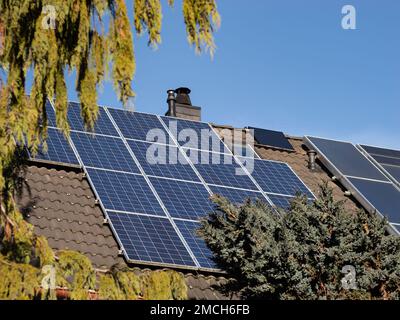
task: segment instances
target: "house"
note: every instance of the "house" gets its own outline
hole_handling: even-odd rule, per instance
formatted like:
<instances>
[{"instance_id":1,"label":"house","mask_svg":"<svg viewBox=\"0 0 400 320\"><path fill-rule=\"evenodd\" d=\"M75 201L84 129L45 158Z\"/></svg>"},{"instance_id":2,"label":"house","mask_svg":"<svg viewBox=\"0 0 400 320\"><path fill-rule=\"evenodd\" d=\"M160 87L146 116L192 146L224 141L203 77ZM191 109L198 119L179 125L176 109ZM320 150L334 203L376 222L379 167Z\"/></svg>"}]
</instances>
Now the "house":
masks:
<instances>
[{"instance_id":1,"label":"house","mask_svg":"<svg viewBox=\"0 0 400 320\"><path fill-rule=\"evenodd\" d=\"M87 175L79 165L36 159L31 159L24 178L26 183L25 190L17 200L18 206L29 222L34 225L36 233L47 238L51 247L56 251L65 249L74 250L82 253L88 257L99 271L108 271L114 264L126 265L133 268L138 272L148 269L161 269L166 268L164 264L153 263L146 265L130 263L122 253L119 242L116 238L109 221L105 221L104 209L99 203L98 197L92 188ZM345 206L348 211L355 212L362 206L340 183L319 159L315 157L315 152L307 148L302 137L283 135L284 139L292 146L292 150L266 145L257 141L252 148L261 159L283 162L288 164L294 172L313 194L317 194L320 184L326 180L334 190L334 194L338 200L347 200ZM237 299L237 296L226 296L218 291L218 286L226 281L225 275L211 270L203 270L191 268L178 268L184 274L189 290L188 294L190 299ZM201 108L193 106L189 96L190 90L183 88L168 92L168 110L166 114L173 117L201 121ZM211 124L213 128L225 142L227 146L232 146L229 141L229 132L241 133L243 138L248 135L249 130L244 128L236 128L223 124Z\"/></svg>"}]
</instances>

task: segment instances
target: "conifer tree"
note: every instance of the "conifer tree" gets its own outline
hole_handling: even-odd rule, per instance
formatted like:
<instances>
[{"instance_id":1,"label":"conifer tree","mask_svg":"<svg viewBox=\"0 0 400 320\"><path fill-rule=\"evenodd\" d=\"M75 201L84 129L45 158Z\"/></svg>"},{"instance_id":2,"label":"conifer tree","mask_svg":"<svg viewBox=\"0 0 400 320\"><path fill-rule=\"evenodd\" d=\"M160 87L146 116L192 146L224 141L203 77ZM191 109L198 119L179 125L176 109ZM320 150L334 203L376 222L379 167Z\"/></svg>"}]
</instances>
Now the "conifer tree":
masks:
<instances>
[{"instance_id":1,"label":"conifer tree","mask_svg":"<svg viewBox=\"0 0 400 320\"><path fill-rule=\"evenodd\" d=\"M342 202L335 201L331 191L325 183L321 188L319 199L311 203L304 197L299 197L294 200L289 210L280 210L276 211L263 202L248 201L242 205L234 205L224 198L217 196L212 197L217 209L203 220L199 233L213 252L215 261L221 269L226 271L236 279L227 284L225 290L239 292L244 298L283 299L400 299L400 238L387 234L387 222L374 215L370 215L361 209L357 214L346 212Z\"/></svg>"}]
</instances>

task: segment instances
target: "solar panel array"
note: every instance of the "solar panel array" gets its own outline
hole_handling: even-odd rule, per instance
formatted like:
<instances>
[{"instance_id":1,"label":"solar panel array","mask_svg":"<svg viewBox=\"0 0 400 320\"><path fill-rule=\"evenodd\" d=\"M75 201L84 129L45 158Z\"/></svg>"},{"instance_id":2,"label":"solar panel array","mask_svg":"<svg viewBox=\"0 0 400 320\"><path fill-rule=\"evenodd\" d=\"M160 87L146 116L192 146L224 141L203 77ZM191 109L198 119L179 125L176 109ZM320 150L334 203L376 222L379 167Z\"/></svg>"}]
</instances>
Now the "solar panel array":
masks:
<instances>
[{"instance_id":1,"label":"solar panel array","mask_svg":"<svg viewBox=\"0 0 400 320\"><path fill-rule=\"evenodd\" d=\"M386 157L391 150L386 150L365 146L361 146L360 149L370 154L370 156L374 161L370 160L367 155L362 152L355 146L348 142L337 141L313 137L306 137L305 141L309 148L315 150L321 157L322 161L327 167L355 197L362 205L370 211L377 212L388 219L391 224L393 232L400 234L399 230L400 222L400 189L392 180L388 178L387 173L379 167L379 164L386 165L382 161L382 157ZM392 155L400 154L392 150L393 153L389 155L390 160L395 159Z\"/></svg>"},{"instance_id":2,"label":"solar panel array","mask_svg":"<svg viewBox=\"0 0 400 320\"><path fill-rule=\"evenodd\" d=\"M86 130L80 117L80 109L78 104L70 103L68 113L71 129L70 141L56 142L62 147L70 149L75 159L51 153L47 154L47 159L71 164L78 161L84 170L125 256L129 262L191 268L216 269L211 252L197 233L200 219L215 209L209 199L211 194L216 193L226 197L239 205L247 199L260 199L272 205L286 207L297 193L306 193L310 199L315 198L287 164L251 158L240 158L232 154L209 124L155 115L101 107L98 120L92 133ZM59 132L55 128L55 112L50 108L49 113L50 132ZM49 144L53 143L51 135Z\"/></svg>"}]
</instances>

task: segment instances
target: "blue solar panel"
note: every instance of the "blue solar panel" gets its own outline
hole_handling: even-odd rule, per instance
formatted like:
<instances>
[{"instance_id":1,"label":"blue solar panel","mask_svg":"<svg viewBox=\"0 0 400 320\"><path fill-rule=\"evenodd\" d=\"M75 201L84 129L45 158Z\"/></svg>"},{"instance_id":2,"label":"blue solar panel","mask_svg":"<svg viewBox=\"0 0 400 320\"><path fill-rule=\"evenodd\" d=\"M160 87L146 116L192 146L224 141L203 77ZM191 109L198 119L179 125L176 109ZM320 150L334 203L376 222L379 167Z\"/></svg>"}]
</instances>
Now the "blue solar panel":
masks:
<instances>
[{"instance_id":1,"label":"blue solar panel","mask_svg":"<svg viewBox=\"0 0 400 320\"><path fill-rule=\"evenodd\" d=\"M380 171L351 143L312 137L306 137L312 144L314 149L321 155L325 157L330 162L345 176L364 177L370 179L385 181L388 181Z\"/></svg>"},{"instance_id":2,"label":"blue solar panel","mask_svg":"<svg viewBox=\"0 0 400 320\"><path fill-rule=\"evenodd\" d=\"M165 216L165 214L149 186L143 176L88 168L87 171L96 191L104 206L108 210L113 210L137 213L151 214L154 215Z\"/></svg>"},{"instance_id":3,"label":"blue solar panel","mask_svg":"<svg viewBox=\"0 0 400 320\"><path fill-rule=\"evenodd\" d=\"M255 159L250 162L246 159L240 158L240 162L246 162L246 166L253 177L263 190L268 193L272 193L291 196L297 195L298 193L305 194L310 198L315 198L304 184L294 173L286 163Z\"/></svg>"},{"instance_id":4,"label":"blue solar panel","mask_svg":"<svg viewBox=\"0 0 400 320\"><path fill-rule=\"evenodd\" d=\"M276 207L281 208L286 210L291 208L291 201L295 198L291 197L276 195L269 194L267 195Z\"/></svg>"},{"instance_id":5,"label":"blue solar panel","mask_svg":"<svg viewBox=\"0 0 400 320\"><path fill-rule=\"evenodd\" d=\"M133 261L137 261L175 265L182 265L195 267L195 264L187 250L169 220L164 218L107 212L113 226L125 250L128 260Z\"/></svg>"},{"instance_id":6,"label":"blue solar panel","mask_svg":"<svg viewBox=\"0 0 400 320\"><path fill-rule=\"evenodd\" d=\"M383 165L383 164L396 166L400 166L400 158L395 158L383 156L377 155L373 155L372 153L371 157L373 158L379 163Z\"/></svg>"},{"instance_id":7,"label":"blue solar panel","mask_svg":"<svg viewBox=\"0 0 400 320\"><path fill-rule=\"evenodd\" d=\"M400 223L400 192L393 184L367 180L355 178L349 178L349 180L353 185L370 203L373 207L377 209L380 213L388 218L390 222L395 223Z\"/></svg>"},{"instance_id":8,"label":"blue solar panel","mask_svg":"<svg viewBox=\"0 0 400 320\"><path fill-rule=\"evenodd\" d=\"M198 236L196 231L199 229L201 223L189 221L175 220L174 221L185 240L188 244L194 255L199 263L201 267L205 268L216 269L216 264L212 260L213 255L211 251L207 246L205 242L202 238Z\"/></svg>"},{"instance_id":9,"label":"blue solar panel","mask_svg":"<svg viewBox=\"0 0 400 320\"><path fill-rule=\"evenodd\" d=\"M51 161L55 162L68 164L79 165L79 163L69 143L64 136L58 129L48 128L48 137L46 141L47 145L47 152L40 146L39 151L34 157L34 159L41 160Z\"/></svg>"},{"instance_id":10,"label":"blue solar panel","mask_svg":"<svg viewBox=\"0 0 400 320\"><path fill-rule=\"evenodd\" d=\"M109 111L125 138L133 139L152 142L158 142L166 144L174 144L169 135L156 115L128 111L115 109L109 109Z\"/></svg>"},{"instance_id":11,"label":"blue solar panel","mask_svg":"<svg viewBox=\"0 0 400 320\"><path fill-rule=\"evenodd\" d=\"M229 151L225 146L219 137L211 128L207 123L198 122L167 117L162 117L162 119L169 129L172 134L177 140L182 147L198 149L203 150L219 152L229 153Z\"/></svg>"},{"instance_id":12,"label":"blue solar panel","mask_svg":"<svg viewBox=\"0 0 400 320\"><path fill-rule=\"evenodd\" d=\"M399 158L400 160L400 150L395 150L383 148L361 145L361 146L364 150L370 154L377 155L386 156L384 157Z\"/></svg>"},{"instance_id":13,"label":"blue solar panel","mask_svg":"<svg viewBox=\"0 0 400 320\"><path fill-rule=\"evenodd\" d=\"M199 151L190 149L192 150L186 150L187 154L204 180L209 184L213 184L221 186L226 186L252 190L257 190L257 188L248 176L234 159L233 157L227 154L214 153L203 151Z\"/></svg>"},{"instance_id":14,"label":"blue solar panel","mask_svg":"<svg viewBox=\"0 0 400 320\"><path fill-rule=\"evenodd\" d=\"M396 166L383 165L382 167L400 184L400 167Z\"/></svg>"},{"instance_id":15,"label":"blue solar panel","mask_svg":"<svg viewBox=\"0 0 400 320\"><path fill-rule=\"evenodd\" d=\"M177 147L139 141L128 140L128 143L138 160L147 175L158 176L193 181L199 181L198 177L186 159Z\"/></svg>"},{"instance_id":16,"label":"blue solar panel","mask_svg":"<svg viewBox=\"0 0 400 320\"><path fill-rule=\"evenodd\" d=\"M175 218L179 218L195 220L206 215L213 210L213 206L209 198L209 194L203 184L186 182L167 179L155 178L151 177L150 179L159 196L166 207L171 216Z\"/></svg>"},{"instance_id":17,"label":"blue solar panel","mask_svg":"<svg viewBox=\"0 0 400 320\"><path fill-rule=\"evenodd\" d=\"M267 202L267 201L261 192L250 191L246 190L237 189L222 187L210 186L210 190L211 189L213 193L217 194L226 198L235 204L242 204L247 200L249 199L253 201L257 199L261 200L262 201Z\"/></svg>"},{"instance_id":18,"label":"blue solar panel","mask_svg":"<svg viewBox=\"0 0 400 320\"><path fill-rule=\"evenodd\" d=\"M94 133L115 136L119 136L114 126L105 111L103 107L99 107L99 112L98 117L95 123L93 131ZM68 120L72 131L73 130L82 131L86 131L83 120L81 116L81 108L79 103L70 102L68 110Z\"/></svg>"},{"instance_id":19,"label":"blue solar panel","mask_svg":"<svg viewBox=\"0 0 400 320\"><path fill-rule=\"evenodd\" d=\"M55 127L56 127L56 119L55 112L49 100L47 98L46 103L46 105L45 105L47 117L48 122L48 126Z\"/></svg>"},{"instance_id":20,"label":"blue solar panel","mask_svg":"<svg viewBox=\"0 0 400 320\"><path fill-rule=\"evenodd\" d=\"M85 166L101 168L127 172L140 173L140 172L127 148L121 138L116 138L76 132L71 132L71 138Z\"/></svg>"}]
</instances>

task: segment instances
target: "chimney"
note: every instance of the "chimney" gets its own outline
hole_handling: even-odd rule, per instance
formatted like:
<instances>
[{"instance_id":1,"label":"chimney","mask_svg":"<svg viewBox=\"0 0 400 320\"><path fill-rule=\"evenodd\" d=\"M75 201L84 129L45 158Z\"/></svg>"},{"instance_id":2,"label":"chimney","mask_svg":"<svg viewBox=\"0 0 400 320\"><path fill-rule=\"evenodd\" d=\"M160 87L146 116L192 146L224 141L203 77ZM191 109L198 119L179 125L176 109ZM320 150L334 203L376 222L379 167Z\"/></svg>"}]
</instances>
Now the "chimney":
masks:
<instances>
[{"instance_id":1,"label":"chimney","mask_svg":"<svg viewBox=\"0 0 400 320\"><path fill-rule=\"evenodd\" d=\"M190 97L191 90L189 88L181 87L175 90L168 90L168 100L167 98L168 106L168 110L166 114L168 116L198 121L201 121L201 108L196 106L192 105Z\"/></svg>"}]
</instances>

